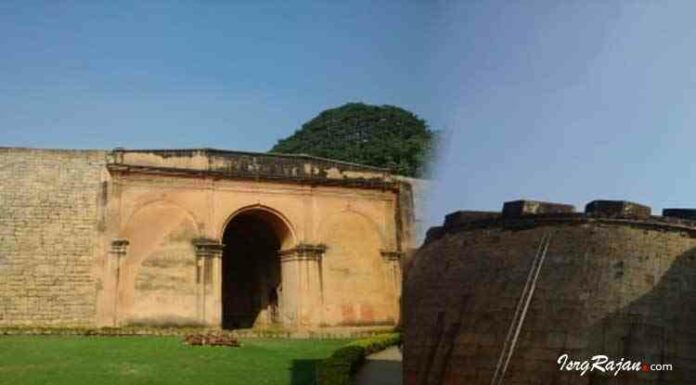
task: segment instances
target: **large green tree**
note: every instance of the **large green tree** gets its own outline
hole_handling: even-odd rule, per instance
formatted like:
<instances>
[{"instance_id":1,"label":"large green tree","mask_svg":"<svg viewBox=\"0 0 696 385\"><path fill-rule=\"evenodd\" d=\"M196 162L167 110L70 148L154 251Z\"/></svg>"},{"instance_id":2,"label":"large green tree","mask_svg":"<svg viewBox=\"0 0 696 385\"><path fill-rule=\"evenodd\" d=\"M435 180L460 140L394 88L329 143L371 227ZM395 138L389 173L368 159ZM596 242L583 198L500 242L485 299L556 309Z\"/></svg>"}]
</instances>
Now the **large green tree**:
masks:
<instances>
[{"instance_id":1,"label":"large green tree","mask_svg":"<svg viewBox=\"0 0 696 385\"><path fill-rule=\"evenodd\" d=\"M419 177L423 176L435 143L435 133L428 128L426 122L411 112L395 106L377 106L360 103L349 103L342 106L326 110L307 122L291 136L281 140L272 148L270 152L283 153L305 154L387 168L402 175Z\"/></svg>"}]
</instances>

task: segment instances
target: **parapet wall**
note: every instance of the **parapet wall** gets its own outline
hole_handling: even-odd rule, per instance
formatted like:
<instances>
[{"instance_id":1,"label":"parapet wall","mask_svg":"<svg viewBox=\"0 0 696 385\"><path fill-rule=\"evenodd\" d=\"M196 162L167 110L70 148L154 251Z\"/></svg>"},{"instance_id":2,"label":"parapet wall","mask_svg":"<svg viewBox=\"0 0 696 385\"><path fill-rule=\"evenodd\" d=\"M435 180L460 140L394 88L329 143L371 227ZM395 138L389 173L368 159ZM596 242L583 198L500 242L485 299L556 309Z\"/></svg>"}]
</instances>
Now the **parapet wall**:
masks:
<instances>
[{"instance_id":1,"label":"parapet wall","mask_svg":"<svg viewBox=\"0 0 696 385\"><path fill-rule=\"evenodd\" d=\"M261 181L349 187L387 189L398 189L397 183L386 169L315 157L306 155L259 153L220 150L203 148L203 149L157 150L133 150L117 149L109 154L109 169L113 171L126 172L132 171L150 173L177 175L200 175L204 173L212 177L241 179Z\"/></svg>"},{"instance_id":2,"label":"parapet wall","mask_svg":"<svg viewBox=\"0 0 696 385\"><path fill-rule=\"evenodd\" d=\"M99 203L102 193L100 179L106 160L106 151L45 150L13 148L0 148L0 253L0 325L43 324L68 325L92 325L95 315L97 284L93 272L97 259L95 255L99 220Z\"/></svg>"},{"instance_id":3,"label":"parapet wall","mask_svg":"<svg viewBox=\"0 0 696 385\"><path fill-rule=\"evenodd\" d=\"M404 384L424 384L490 385L506 344L512 340L509 332L543 239L550 236L548 249L503 380L504 384L562 384L579 385L602 384L695 384L696 336L691 325L696 324L696 223L691 219L691 209L665 210L669 217L650 216L650 207L621 201L595 201L587 205L584 213L575 213L572 206L538 202L518 201L509 203L501 213L481 212L458 212L448 215L443 226L430 230L426 243L417 253L404 285ZM595 355L605 355L614 360L624 359L652 364L672 364L674 369L668 372L621 373L617 377L596 371L585 374L560 370L558 359L565 353L574 361L588 360Z\"/></svg>"},{"instance_id":4,"label":"parapet wall","mask_svg":"<svg viewBox=\"0 0 696 385\"><path fill-rule=\"evenodd\" d=\"M664 209L662 216L652 216L650 207L627 201L596 200L587 204L583 213L577 213L572 205L524 200L505 202L502 212L482 211L458 211L451 213L446 216L442 226L431 227L427 232L425 244L438 239L445 235L463 231L488 228L519 229L540 226L562 224L601 223L684 232L696 236L696 209Z\"/></svg>"}]
</instances>

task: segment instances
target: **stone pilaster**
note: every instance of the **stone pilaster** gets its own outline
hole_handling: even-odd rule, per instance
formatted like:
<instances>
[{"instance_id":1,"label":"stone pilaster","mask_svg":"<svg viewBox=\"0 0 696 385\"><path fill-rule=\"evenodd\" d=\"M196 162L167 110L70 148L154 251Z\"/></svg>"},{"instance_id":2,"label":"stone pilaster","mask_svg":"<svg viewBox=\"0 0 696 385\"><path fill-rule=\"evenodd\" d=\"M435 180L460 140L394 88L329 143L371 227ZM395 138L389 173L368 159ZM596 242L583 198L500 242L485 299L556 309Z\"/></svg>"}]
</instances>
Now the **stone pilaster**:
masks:
<instances>
[{"instance_id":1,"label":"stone pilaster","mask_svg":"<svg viewBox=\"0 0 696 385\"><path fill-rule=\"evenodd\" d=\"M326 250L325 245L299 244L298 246L280 252L282 281L281 310L281 323L287 326L301 328L321 323L323 296L322 258Z\"/></svg>"},{"instance_id":2,"label":"stone pilaster","mask_svg":"<svg viewBox=\"0 0 696 385\"><path fill-rule=\"evenodd\" d=\"M109 269L112 273L113 291L113 296L112 300L113 304L112 313L112 320L113 326L120 326L120 320L119 314L120 306L120 291L121 269L123 259L127 256L129 241L125 239L113 239L110 245L109 254L111 258L109 258Z\"/></svg>"},{"instance_id":3,"label":"stone pilaster","mask_svg":"<svg viewBox=\"0 0 696 385\"><path fill-rule=\"evenodd\" d=\"M401 295L402 283L402 276L401 261L403 256L403 252L395 250L382 250L380 251L383 261L386 266L387 282L389 282L394 294L393 298L395 298L397 302L393 303L394 309L394 314L399 314L399 299Z\"/></svg>"},{"instance_id":4,"label":"stone pilaster","mask_svg":"<svg viewBox=\"0 0 696 385\"><path fill-rule=\"evenodd\" d=\"M220 242L209 239L195 239L193 243L196 255L197 309L197 318L201 324L217 327L221 325L222 297L221 291L222 287L221 258L224 246Z\"/></svg>"}]
</instances>

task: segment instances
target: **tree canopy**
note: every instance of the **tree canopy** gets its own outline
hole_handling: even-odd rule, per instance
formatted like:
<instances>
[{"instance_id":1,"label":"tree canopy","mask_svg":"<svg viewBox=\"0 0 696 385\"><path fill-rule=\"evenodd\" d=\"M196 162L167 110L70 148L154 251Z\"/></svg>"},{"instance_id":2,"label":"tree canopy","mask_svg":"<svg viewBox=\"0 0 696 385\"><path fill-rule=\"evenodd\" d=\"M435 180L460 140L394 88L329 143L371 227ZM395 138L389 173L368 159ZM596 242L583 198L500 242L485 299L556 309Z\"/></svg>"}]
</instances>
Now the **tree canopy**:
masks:
<instances>
[{"instance_id":1,"label":"tree canopy","mask_svg":"<svg viewBox=\"0 0 696 385\"><path fill-rule=\"evenodd\" d=\"M283 153L304 154L380 167L388 168L401 175L418 177L423 176L435 142L435 133L427 127L426 122L411 112L395 106L377 106L360 103L350 103L324 111L306 123L290 137L282 139L272 148L270 152Z\"/></svg>"}]
</instances>

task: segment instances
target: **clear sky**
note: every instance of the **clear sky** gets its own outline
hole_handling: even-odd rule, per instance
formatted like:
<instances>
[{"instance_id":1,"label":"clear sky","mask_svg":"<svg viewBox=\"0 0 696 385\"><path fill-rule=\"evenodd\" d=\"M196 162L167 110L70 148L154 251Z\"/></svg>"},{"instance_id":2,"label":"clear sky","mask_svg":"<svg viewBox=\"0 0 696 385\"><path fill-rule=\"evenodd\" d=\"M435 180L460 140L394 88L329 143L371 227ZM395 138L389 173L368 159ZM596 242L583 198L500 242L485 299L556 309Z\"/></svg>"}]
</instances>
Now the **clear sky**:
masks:
<instances>
[{"instance_id":1,"label":"clear sky","mask_svg":"<svg viewBox=\"0 0 696 385\"><path fill-rule=\"evenodd\" d=\"M0 2L0 145L72 148L154 148L206 146L263 152L323 109L352 101L403 106L429 121L432 128L446 130L447 139L438 163L436 188L430 194L429 223L439 222L445 213L457 209L499 210L503 201L521 198L556 201L582 205L593 199L628 199L652 205L655 210L672 206L696 207L696 174L692 169L696 137L696 2L601 1L431 2L427 1L313 2L186 2L5 2Z\"/></svg>"},{"instance_id":2,"label":"clear sky","mask_svg":"<svg viewBox=\"0 0 696 385\"><path fill-rule=\"evenodd\" d=\"M58 2L0 1L0 145L76 148L214 147L266 152L278 139L288 136L320 111L352 101L399 105L428 118L437 104L425 90L425 73L433 34L435 8L423 2L410 5L386 2L370 6L371 2L262 1L177 1Z\"/></svg>"},{"instance_id":3,"label":"clear sky","mask_svg":"<svg viewBox=\"0 0 696 385\"><path fill-rule=\"evenodd\" d=\"M522 2L479 3L463 2L448 9L441 20L442 35L435 60L438 66L449 64L450 71L442 71L439 99L447 111L442 124L451 130L440 161L438 186L431 193L430 222L439 222L444 213L457 209L500 210L503 201L523 198L571 203L581 210L592 199L624 199L652 205L654 213L666 207L696 207L696 2L662 1L611 1L543 2L526 1Z\"/></svg>"}]
</instances>

